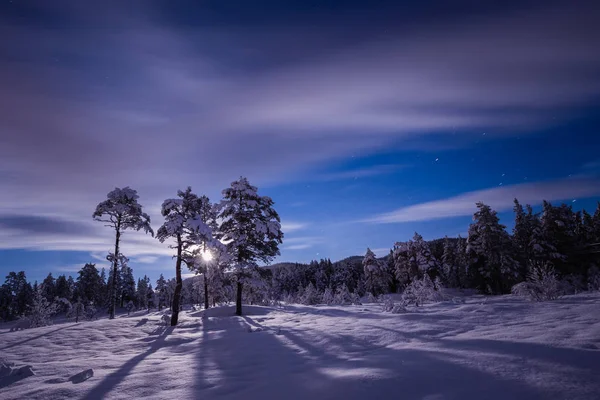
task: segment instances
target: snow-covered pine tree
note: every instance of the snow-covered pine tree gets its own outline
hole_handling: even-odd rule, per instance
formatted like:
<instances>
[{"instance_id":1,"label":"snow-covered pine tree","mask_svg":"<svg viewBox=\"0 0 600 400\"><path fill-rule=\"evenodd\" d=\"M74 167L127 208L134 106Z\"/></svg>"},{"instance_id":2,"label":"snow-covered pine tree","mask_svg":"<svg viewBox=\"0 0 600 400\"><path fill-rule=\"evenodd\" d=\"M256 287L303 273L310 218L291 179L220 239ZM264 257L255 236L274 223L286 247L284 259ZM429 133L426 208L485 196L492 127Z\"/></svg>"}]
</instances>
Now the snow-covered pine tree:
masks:
<instances>
[{"instance_id":1,"label":"snow-covered pine tree","mask_svg":"<svg viewBox=\"0 0 600 400\"><path fill-rule=\"evenodd\" d=\"M449 287L455 288L460 286L460 282L459 269L457 261L456 247L454 243L446 236L444 239L444 244L442 257L441 261L444 279Z\"/></svg>"},{"instance_id":2,"label":"snow-covered pine tree","mask_svg":"<svg viewBox=\"0 0 600 400\"><path fill-rule=\"evenodd\" d=\"M334 300L334 297L332 289L330 287L326 287L324 291L322 296L322 300L321 300L323 304L329 305L333 304Z\"/></svg>"},{"instance_id":3,"label":"snow-covered pine tree","mask_svg":"<svg viewBox=\"0 0 600 400\"><path fill-rule=\"evenodd\" d=\"M417 267L419 272L418 276L421 276L426 273L433 274L437 274L438 265L439 265L438 261L432 253L429 244L425 241L421 235L415 232L415 234L412 240L415 254L415 259Z\"/></svg>"},{"instance_id":4,"label":"snow-covered pine tree","mask_svg":"<svg viewBox=\"0 0 600 400\"><path fill-rule=\"evenodd\" d=\"M532 229L527 252L528 256L527 263L528 269L527 274L530 278L536 269L543 269L553 267L557 261L565 260L565 256L559 253L556 248L546 235L543 226L543 222L536 217L532 222Z\"/></svg>"},{"instance_id":5,"label":"snow-covered pine tree","mask_svg":"<svg viewBox=\"0 0 600 400\"><path fill-rule=\"evenodd\" d=\"M164 306L168 303L167 298L167 282L164 277L162 273L161 273L158 280L156 282L156 290L158 298L158 307L159 311L161 311L163 306Z\"/></svg>"},{"instance_id":6,"label":"snow-covered pine tree","mask_svg":"<svg viewBox=\"0 0 600 400\"><path fill-rule=\"evenodd\" d=\"M246 269L260 261L268 263L279 254L279 246L282 242L283 237L279 216L273 207L274 202L270 197L258 195L258 189L250 184L246 178L240 176L240 179L231 183L231 186L223 191L223 199L218 207L218 219L222 221L219 227L219 239L226 244L227 252L230 257L237 285L236 304L236 315L242 315L242 292Z\"/></svg>"},{"instance_id":7,"label":"snow-covered pine tree","mask_svg":"<svg viewBox=\"0 0 600 400\"><path fill-rule=\"evenodd\" d=\"M157 238L162 242L168 239L174 239L175 243L169 247L176 249L176 263L175 267L176 277L176 284L173 296L173 301L171 321L171 326L176 326L178 321L182 287L181 266L183 262L191 269L196 268L198 261L198 253L199 245L208 244L209 246L218 245L218 241L212 237L214 233L210 226L202 220L202 213L205 206L205 197L198 197L189 187L184 191L179 190L177 194L179 198L175 199L168 199L163 202L161 213L166 220L157 232Z\"/></svg>"},{"instance_id":8,"label":"snow-covered pine tree","mask_svg":"<svg viewBox=\"0 0 600 400\"><path fill-rule=\"evenodd\" d=\"M52 316L58 312L58 304L48 301L44 294L45 292L43 283L34 293L32 303L29 307L28 313L28 317L30 321L30 327L32 328L46 326L52 324Z\"/></svg>"},{"instance_id":9,"label":"snow-covered pine tree","mask_svg":"<svg viewBox=\"0 0 600 400\"><path fill-rule=\"evenodd\" d=\"M120 291L119 295L121 298L121 304L126 304L129 300L136 301L136 282L134 277L132 268L125 264L121 266L120 271Z\"/></svg>"},{"instance_id":10,"label":"snow-covered pine tree","mask_svg":"<svg viewBox=\"0 0 600 400\"><path fill-rule=\"evenodd\" d=\"M43 288L43 296L50 302L52 302L56 296L56 291L55 280L51 273L49 273L47 277L43 280L41 287Z\"/></svg>"},{"instance_id":11,"label":"snow-covered pine tree","mask_svg":"<svg viewBox=\"0 0 600 400\"><path fill-rule=\"evenodd\" d=\"M322 297L318 292L312 282L309 282L309 283L305 289L303 295L301 299L301 303L305 305L315 305L319 303Z\"/></svg>"},{"instance_id":12,"label":"snow-covered pine tree","mask_svg":"<svg viewBox=\"0 0 600 400\"><path fill-rule=\"evenodd\" d=\"M469 275L469 259L467 249L467 240L459 235L457 240L456 247L456 263L458 275L459 287L464 288L469 287L470 280Z\"/></svg>"},{"instance_id":13,"label":"snow-covered pine tree","mask_svg":"<svg viewBox=\"0 0 600 400\"><path fill-rule=\"evenodd\" d=\"M148 287L150 280L145 274L144 277L140 279L138 279L136 293L137 304L140 309L148 309Z\"/></svg>"},{"instance_id":14,"label":"snow-covered pine tree","mask_svg":"<svg viewBox=\"0 0 600 400\"><path fill-rule=\"evenodd\" d=\"M345 283L338 287L334 296L334 301L333 303L337 305L347 305L352 303L352 299L349 291L348 288Z\"/></svg>"},{"instance_id":15,"label":"snow-covered pine tree","mask_svg":"<svg viewBox=\"0 0 600 400\"><path fill-rule=\"evenodd\" d=\"M96 303L101 301L102 291L102 281L98 270L94 263L86 263L82 269L78 272L77 283L76 285L78 296L80 296L85 303L92 302Z\"/></svg>"},{"instance_id":16,"label":"snow-covered pine tree","mask_svg":"<svg viewBox=\"0 0 600 400\"><path fill-rule=\"evenodd\" d=\"M70 286L65 275L59 275L55 283L55 296L60 298L64 298L70 301L73 299L73 294Z\"/></svg>"},{"instance_id":17,"label":"snow-covered pine tree","mask_svg":"<svg viewBox=\"0 0 600 400\"><path fill-rule=\"evenodd\" d=\"M147 310L149 313L151 308L152 309L156 307L156 296L149 278L148 277L147 290L147 296L146 294L147 300Z\"/></svg>"},{"instance_id":18,"label":"snow-covered pine tree","mask_svg":"<svg viewBox=\"0 0 600 400\"><path fill-rule=\"evenodd\" d=\"M478 201L477 206L478 210L473 217L474 222L470 225L467 249L478 272L480 288L497 294L506 292L519 277L519 267L512 255L512 241L505 229L505 226L500 224L497 213L484 203Z\"/></svg>"},{"instance_id":19,"label":"snow-covered pine tree","mask_svg":"<svg viewBox=\"0 0 600 400\"><path fill-rule=\"evenodd\" d=\"M99 204L93 214L93 219L102 223L115 230L115 248L113 254L119 255L120 238L123 232L128 229L143 230L153 236L154 233L150 225L150 217L142 211L142 207L138 202L138 198L137 191L127 187L123 188L116 188L107 194L107 199ZM111 300L109 308L110 319L115 319L115 314L117 292L116 277L118 273L118 257L114 257L112 269L112 286Z\"/></svg>"},{"instance_id":20,"label":"snow-covered pine tree","mask_svg":"<svg viewBox=\"0 0 600 400\"><path fill-rule=\"evenodd\" d=\"M386 283L384 267L381 261L377 259L374 253L368 248L362 262L364 274L364 280L365 290L373 295L377 295L385 291L387 282Z\"/></svg>"}]
</instances>

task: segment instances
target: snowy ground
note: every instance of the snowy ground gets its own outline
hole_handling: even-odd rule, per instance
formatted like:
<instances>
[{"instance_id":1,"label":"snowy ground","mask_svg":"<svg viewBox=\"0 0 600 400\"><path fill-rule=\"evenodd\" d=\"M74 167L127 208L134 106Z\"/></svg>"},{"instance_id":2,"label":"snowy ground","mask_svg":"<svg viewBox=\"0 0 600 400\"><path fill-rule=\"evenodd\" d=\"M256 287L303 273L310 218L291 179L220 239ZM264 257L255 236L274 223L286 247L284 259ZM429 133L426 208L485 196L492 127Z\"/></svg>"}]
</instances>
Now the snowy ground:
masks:
<instances>
[{"instance_id":1,"label":"snowy ground","mask_svg":"<svg viewBox=\"0 0 600 400\"><path fill-rule=\"evenodd\" d=\"M554 302L532 304L509 297L484 298L477 296L468 298L465 304L442 303L428 306L400 315L381 313L379 306L317 307L289 306L281 308L245 307L246 317L234 317L232 307L211 309L203 319L204 312L184 312L179 326L175 329L161 325L159 313L80 323L68 323L10 333L7 325L0 325L0 357L16 366L32 365L35 376L0 377L0 399L136 399L346 399L387 398L432 400L453 399L600 399L600 293L566 297ZM69 378L91 367L95 374L87 380Z\"/></svg>"}]
</instances>

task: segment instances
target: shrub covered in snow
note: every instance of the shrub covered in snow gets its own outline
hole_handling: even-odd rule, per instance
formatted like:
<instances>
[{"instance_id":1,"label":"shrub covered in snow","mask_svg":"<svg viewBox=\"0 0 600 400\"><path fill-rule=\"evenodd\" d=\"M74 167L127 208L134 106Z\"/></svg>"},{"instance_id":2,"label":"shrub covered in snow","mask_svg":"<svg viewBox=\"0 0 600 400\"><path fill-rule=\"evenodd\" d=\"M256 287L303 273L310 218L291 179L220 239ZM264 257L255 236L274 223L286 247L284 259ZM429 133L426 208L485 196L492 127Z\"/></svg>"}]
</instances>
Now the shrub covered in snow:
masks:
<instances>
[{"instance_id":1,"label":"shrub covered in snow","mask_svg":"<svg viewBox=\"0 0 600 400\"><path fill-rule=\"evenodd\" d=\"M126 305L126 310L127 308L128 315L135 309L135 305L134 305L133 301L130 300Z\"/></svg>"},{"instance_id":2,"label":"shrub covered in snow","mask_svg":"<svg viewBox=\"0 0 600 400\"><path fill-rule=\"evenodd\" d=\"M367 302L370 303L377 303L378 301L378 299L370 292L368 292L367 295Z\"/></svg>"},{"instance_id":3,"label":"shrub covered in snow","mask_svg":"<svg viewBox=\"0 0 600 400\"><path fill-rule=\"evenodd\" d=\"M511 290L513 295L527 298L533 301L541 301L554 300L558 298L562 295L561 285L553 268L549 265L541 265L533 268L526 281L513 286Z\"/></svg>"},{"instance_id":4,"label":"shrub covered in snow","mask_svg":"<svg viewBox=\"0 0 600 400\"><path fill-rule=\"evenodd\" d=\"M401 304L396 304L392 298L391 296L387 295L385 296L380 296L378 302L381 303L383 312L388 312L396 314L402 313L407 311L405 307Z\"/></svg>"},{"instance_id":5,"label":"shrub covered in snow","mask_svg":"<svg viewBox=\"0 0 600 400\"><path fill-rule=\"evenodd\" d=\"M443 287L439 279L436 278L435 282L431 280L428 274L424 274L423 278L414 280L407 286L402 295L402 299L403 305L412 305L419 306L429 302L435 302L442 301L444 298Z\"/></svg>"}]
</instances>

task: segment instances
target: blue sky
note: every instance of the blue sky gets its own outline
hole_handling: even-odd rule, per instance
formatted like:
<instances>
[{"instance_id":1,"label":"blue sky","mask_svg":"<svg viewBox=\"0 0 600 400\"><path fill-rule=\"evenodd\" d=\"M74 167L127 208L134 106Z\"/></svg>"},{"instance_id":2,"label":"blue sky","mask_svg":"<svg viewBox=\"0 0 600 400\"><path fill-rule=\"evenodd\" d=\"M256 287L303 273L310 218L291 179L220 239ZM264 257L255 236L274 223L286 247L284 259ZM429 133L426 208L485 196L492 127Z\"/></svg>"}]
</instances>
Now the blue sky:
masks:
<instances>
[{"instance_id":1,"label":"blue sky","mask_svg":"<svg viewBox=\"0 0 600 400\"><path fill-rule=\"evenodd\" d=\"M306 261L326 257L336 259L364 253L368 245L382 255L397 241L407 240L416 230L428 239L465 234L477 201L486 201L499 211L504 224L511 226L513 197L539 206L542 199L570 202L574 208L593 211L600 196L600 117L596 116L600 100L599 9L590 1L450 2L258 1L156 2L3 2L0 6L0 166L0 277L13 270L25 270L30 279L41 279L49 272L74 274L87 261L106 267L105 256L112 243L111 231L91 219L94 208L116 185L136 188L155 229L160 225L160 203L188 185L215 201L230 182L243 174L275 201L286 235L278 261ZM142 233L127 232L122 245L136 276L174 275L170 249Z\"/></svg>"}]
</instances>

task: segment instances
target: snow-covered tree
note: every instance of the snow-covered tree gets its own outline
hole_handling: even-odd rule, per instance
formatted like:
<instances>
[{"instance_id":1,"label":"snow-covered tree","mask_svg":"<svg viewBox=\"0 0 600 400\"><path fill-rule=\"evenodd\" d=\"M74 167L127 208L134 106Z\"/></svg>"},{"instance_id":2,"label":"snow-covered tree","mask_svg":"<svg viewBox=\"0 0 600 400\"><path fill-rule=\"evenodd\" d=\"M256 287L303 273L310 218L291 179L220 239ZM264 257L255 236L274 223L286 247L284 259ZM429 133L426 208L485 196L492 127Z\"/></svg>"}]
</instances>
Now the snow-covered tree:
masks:
<instances>
[{"instance_id":1,"label":"snow-covered tree","mask_svg":"<svg viewBox=\"0 0 600 400\"><path fill-rule=\"evenodd\" d=\"M480 276L480 286L493 293L504 293L519 277L519 266L512 256L512 241L505 229L505 226L500 224L497 213L484 203L478 202L477 206L478 210L473 217L473 222L469 228L468 244L467 249Z\"/></svg>"},{"instance_id":2,"label":"snow-covered tree","mask_svg":"<svg viewBox=\"0 0 600 400\"><path fill-rule=\"evenodd\" d=\"M213 236L213 229L205 222L203 213L208 200L205 196L199 197L189 187L184 191L179 190L177 194L179 198L175 199L168 199L163 202L161 213L166 220L157 232L157 237L162 243L171 238L175 242L170 247L176 250L175 260L176 284L173 299L171 326L177 326L181 297L182 286L181 267L182 263L186 264L190 269L197 269L200 245L211 247L221 245Z\"/></svg>"},{"instance_id":3,"label":"snow-covered tree","mask_svg":"<svg viewBox=\"0 0 600 400\"><path fill-rule=\"evenodd\" d=\"M115 245L113 254L118 256L120 253L119 249L121 236L126 229L133 229L138 231L143 229L148 234L155 235L150 225L150 217L142 211L142 207L138 202L138 198L137 191L127 187L124 188L116 188L107 194L107 199L99 204L93 214L94 220L101 222L115 231ZM116 277L118 273L118 257L113 257L112 276L112 290L109 311L110 319L115 318L115 312L117 293Z\"/></svg>"},{"instance_id":4,"label":"snow-covered tree","mask_svg":"<svg viewBox=\"0 0 600 400\"><path fill-rule=\"evenodd\" d=\"M334 296L334 300L333 302L334 304L343 305L347 305L352 303L352 298L348 288L346 284L342 284L342 285L338 287Z\"/></svg>"},{"instance_id":5,"label":"snow-covered tree","mask_svg":"<svg viewBox=\"0 0 600 400\"><path fill-rule=\"evenodd\" d=\"M202 237L209 245L213 245L213 229L202 220L202 211L205 204L204 197L199 197L192 192L192 188L188 187L185 192L180 190L177 193L178 199L168 199L163 202L161 213L165 219L164 223L158 230L156 236L162 243L168 239L174 239L175 243L169 247L176 249L175 260L175 291L173 295L173 312L171 316L171 326L177 325L183 284L181 277L181 263L185 264L192 269L196 267L200 242Z\"/></svg>"},{"instance_id":6,"label":"snow-covered tree","mask_svg":"<svg viewBox=\"0 0 600 400\"><path fill-rule=\"evenodd\" d=\"M394 250L395 275L401 286L406 286L413 280L420 278L424 273L438 273L438 261L432 253L428 243L424 240L422 236L415 232L414 237L407 242L399 242L394 246Z\"/></svg>"},{"instance_id":7,"label":"snow-covered tree","mask_svg":"<svg viewBox=\"0 0 600 400\"><path fill-rule=\"evenodd\" d=\"M78 273L76 288L77 295L81 297L84 302L100 302L102 294L102 281L98 270L94 263L86 263Z\"/></svg>"},{"instance_id":8,"label":"snow-covered tree","mask_svg":"<svg viewBox=\"0 0 600 400\"><path fill-rule=\"evenodd\" d=\"M144 277L140 279L138 279L136 293L136 298L139 309L148 309L148 291L150 280L145 274Z\"/></svg>"},{"instance_id":9,"label":"snow-covered tree","mask_svg":"<svg viewBox=\"0 0 600 400\"><path fill-rule=\"evenodd\" d=\"M455 288L460 286L460 277L459 266L457 260L456 247L454 243L446 236L444 240L443 254L442 255L441 261L444 279L449 287L453 287Z\"/></svg>"},{"instance_id":10,"label":"snow-covered tree","mask_svg":"<svg viewBox=\"0 0 600 400\"><path fill-rule=\"evenodd\" d=\"M161 273L158 280L156 282L156 290L158 298L158 308L160 312L162 308L162 306L168 304L167 287L167 282L164 277L162 273Z\"/></svg>"},{"instance_id":11,"label":"snow-covered tree","mask_svg":"<svg viewBox=\"0 0 600 400\"><path fill-rule=\"evenodd\" d=\"M424 274L422 279L415 280L403 291L402 298L404 305L412 305L419 306L428 302L443 301L443 288L439 279L432 281L428 274Z\"/></svg>"},{"instance_id":12,"label":"snow-covered tree","mask_svg":"<svg viewBox=\"0 0 600 400\"><path fill-rule=\"evenodd\" d=\"M368 248L362 262L364 273L364 280L365 290L371 294L376 295L385 291L387 286L386 277L386 273L382 262L376 258L375 254Z\"/></svg>"},{"instance_id":13,"label":"snow-covered tree","mask_svg":"<svg viewBox=\"0 0 600 400\"><path fill-rule=\"evenodd\" d=\"M55 296L60 298L64 298L70 301L73 299L72 289L65 275L61 275L56 279L55 286Z\"/></svg>"},{"instance_id":14,"label":"snow-covered tree","mask_svg":"<svg viewBox=\"0 0 600 400\"><path fill-rule=\"evenodd\" d=\"M231 183L231 186L223 191L223 199L218 207L218 218L221 222L219 229L219 238L225 245L231 260L231 264L234 270L237 288L236 301L236 315L242 315L242 298L243 284L246 277L245 270L260 261L268 263L279 254L279 246L282 242L283 237L279 216L273 207L274 202L270 197L258 195L257 188L251 185L246 178L240 176L240 179Z\"/></svg>"},{"instance_id":15,"label":"snow-covered tree","mask_svg":"<svg viewBox=\"0 0 600 400\"><path fill-rule=\"evenodd\" d=\"M43 280L41 287L43 288L43 294L46 299L51 303L56 296L56 289L55 280L51 273L49 273L47 277Z\"/></svg>"},{"instance_id":16,"label":"snow-covered tree","mask_svg":"<svg viewBox=\"0 0 600 400\"><path fill-rule=\"evenodd\" d=\"M45 291L42 284L33 294L32 304L29 306L28 315L30 322L30 328L45 326L52 324L52 316L58 312L58 303L50 302L44 295Z\"/></svg>"},{"instance_id":17,"label":"snow-covered tree","mask_svg":"<svg viewBox=\"0 0 600 400\"><path fill-rule=\"evenodd\" d=\"M318 292L314 285L313 285L311 281L305 289L303 295L301 299L301 303L307 305L314 305L319 303L322 297Z\"/></svg>"}]
</instances>

